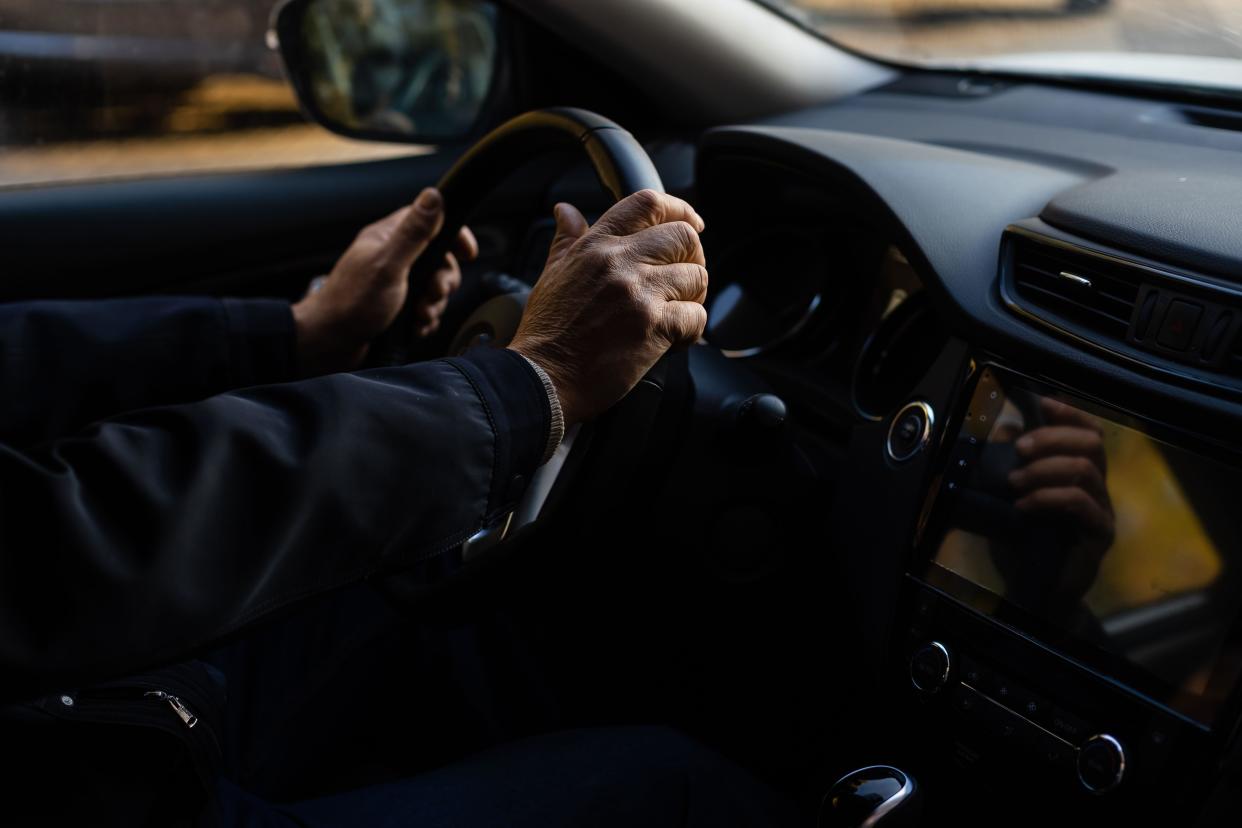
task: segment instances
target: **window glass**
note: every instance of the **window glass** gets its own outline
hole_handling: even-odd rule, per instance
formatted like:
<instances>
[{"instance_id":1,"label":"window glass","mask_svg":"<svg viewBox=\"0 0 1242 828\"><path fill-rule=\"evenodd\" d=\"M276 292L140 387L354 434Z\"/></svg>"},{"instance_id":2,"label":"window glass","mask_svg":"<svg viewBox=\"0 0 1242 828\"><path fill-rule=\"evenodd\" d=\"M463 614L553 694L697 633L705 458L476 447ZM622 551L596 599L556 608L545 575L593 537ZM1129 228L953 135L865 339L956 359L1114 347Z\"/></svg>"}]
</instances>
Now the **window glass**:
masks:
<instances>
[{"instance_id":1,"label":"window glass","mask_svg":"<svg viewBox=\"0 0 1242 828\"><path fill-rule=\"evenodd\" d=\"M940 65L953 64L1071 76L1094 77L1242 91L1242 3L1237 0L760 0L841 44L866 53L896 61Z\"/></svg>"},{"instance_id":2,"label":"window glass","mask_svg":"<svg viewBox=\"0 0 1242 828\"><path fill-rule=\"evenodd\" d=\"M274 0L0 0L0 188L117 177L134 177L345 162L417 153L427 148L353 141L334 135L304 119L282 74L278 56L266 47L267 22Z\"/></svg>"}]
</instances>

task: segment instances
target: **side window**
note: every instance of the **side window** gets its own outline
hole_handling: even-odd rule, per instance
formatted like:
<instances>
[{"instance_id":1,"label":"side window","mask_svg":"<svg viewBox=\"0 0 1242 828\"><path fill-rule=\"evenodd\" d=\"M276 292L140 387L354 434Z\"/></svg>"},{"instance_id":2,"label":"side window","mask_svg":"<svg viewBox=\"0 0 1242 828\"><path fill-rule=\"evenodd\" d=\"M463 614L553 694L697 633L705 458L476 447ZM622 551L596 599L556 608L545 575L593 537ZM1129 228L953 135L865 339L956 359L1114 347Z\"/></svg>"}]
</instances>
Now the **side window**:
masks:
<instances>
[{"instance_id":1,"label":"side window","mask_svg":"<svg viewBox=\"0 0 1242 828\"><path fill-rule=\"evenodd\" d=\"M0 187L36 186L54 183L347 162L411 154L427 150L415 146L354 141L330 133L304 119L282 74L279 57L265 46L268 19L276 0L0 0Z\"/></svg>"}]
</instances>

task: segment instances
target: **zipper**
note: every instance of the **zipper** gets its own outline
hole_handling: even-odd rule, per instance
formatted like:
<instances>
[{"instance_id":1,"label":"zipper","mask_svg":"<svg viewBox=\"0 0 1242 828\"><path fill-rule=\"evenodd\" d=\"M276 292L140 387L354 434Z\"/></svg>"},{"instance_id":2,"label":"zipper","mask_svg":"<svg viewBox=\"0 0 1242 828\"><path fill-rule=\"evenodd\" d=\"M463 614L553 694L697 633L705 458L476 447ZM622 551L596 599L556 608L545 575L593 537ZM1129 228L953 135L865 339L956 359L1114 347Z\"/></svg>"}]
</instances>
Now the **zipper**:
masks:
<instances>
[{"instance_id":1,"label":"zipper","mask_svg":"<svg viewBox=\"0 0 1242 828\"><path fill-rule=\"evenodd\" d=\"M152 697L165 701L182 721L188 729L194 728L198 722L198 718L182 699L163 690L153 690L144 693L144 697Z\"/></svg>"}]
</instances>

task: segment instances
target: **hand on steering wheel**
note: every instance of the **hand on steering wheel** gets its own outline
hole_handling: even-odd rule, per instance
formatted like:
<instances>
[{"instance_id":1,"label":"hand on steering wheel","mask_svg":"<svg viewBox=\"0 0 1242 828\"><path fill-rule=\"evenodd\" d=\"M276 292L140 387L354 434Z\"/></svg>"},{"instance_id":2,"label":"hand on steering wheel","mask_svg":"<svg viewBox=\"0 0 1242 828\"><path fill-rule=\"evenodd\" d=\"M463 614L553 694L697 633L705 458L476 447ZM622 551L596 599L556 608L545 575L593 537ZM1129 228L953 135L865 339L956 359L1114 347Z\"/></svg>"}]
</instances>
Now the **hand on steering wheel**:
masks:
<instances>
[{"instance_id":1,"label":"hand on steering wheel","mask_svg":"<svg viewBox=\"0 0 1242 828\"><path fill-rule=\"evenodd\" d=\"M297 333L300 373L310 376L357 368L365 357L372 341L391 325L407 301L410 290L416 291L409 304L417 336L428 336L437 329L451 293L462 283L459 261L472 261L478 254L478 243L468 227L460 228L452 246L418 284L411 285L408 273L442 230L445 220L444 201L436 189L427 187L413 203L364 228L326 278L314 285L308 295L292 307Z\"/></svg>"},{"instance_id":2,"label":"hand on steering wheel","mask_svg":"<svg viewBox=\"0 0 1242 828\"><path fill-rule=\"evenodd\" d=\"M592 419L628 393L659 358L673 346L697 342L706 324L707 268L699 233L705 228L702 218L682 199L644 189L616 203L592 228L574 206L559 203L555 211L557 230L544 271L529 298L522 320L510 347L543 368L555 385L567 425Z\"/></svg>"}]
</instances>

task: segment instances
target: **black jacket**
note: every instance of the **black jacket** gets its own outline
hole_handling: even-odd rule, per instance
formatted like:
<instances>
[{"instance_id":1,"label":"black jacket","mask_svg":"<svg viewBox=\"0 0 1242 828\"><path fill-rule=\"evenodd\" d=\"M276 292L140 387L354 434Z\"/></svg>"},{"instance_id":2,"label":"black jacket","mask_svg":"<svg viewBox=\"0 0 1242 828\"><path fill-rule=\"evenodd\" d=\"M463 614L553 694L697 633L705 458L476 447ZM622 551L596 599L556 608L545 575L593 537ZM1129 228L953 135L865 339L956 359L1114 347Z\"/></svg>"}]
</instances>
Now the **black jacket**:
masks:
<instances>
[{"instance_id":1,"label":"black jacket","mask_svg":"<svg viewBox=\"0 0 1242 828\"><path fill-rule=\"evenodd\" d=\"M0 305L0 701L22 701L176 661L271 612L386 568L398 568L446 553L514 504L546 448L550 424L549 402L539 378L522 358L510 351L480 350L462 358L294 382L294 327L286 302L161 298Z\"/></svg>"}]
</instances>

